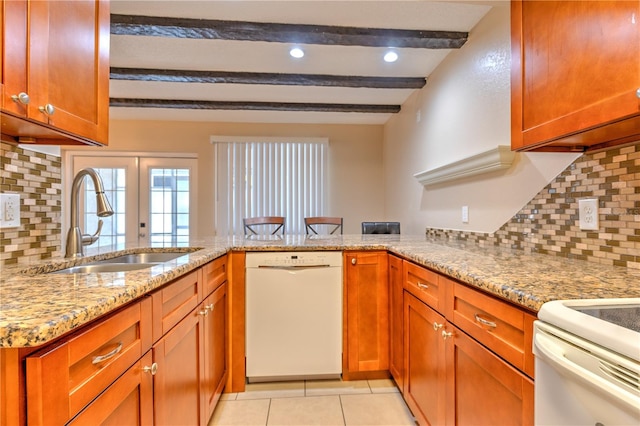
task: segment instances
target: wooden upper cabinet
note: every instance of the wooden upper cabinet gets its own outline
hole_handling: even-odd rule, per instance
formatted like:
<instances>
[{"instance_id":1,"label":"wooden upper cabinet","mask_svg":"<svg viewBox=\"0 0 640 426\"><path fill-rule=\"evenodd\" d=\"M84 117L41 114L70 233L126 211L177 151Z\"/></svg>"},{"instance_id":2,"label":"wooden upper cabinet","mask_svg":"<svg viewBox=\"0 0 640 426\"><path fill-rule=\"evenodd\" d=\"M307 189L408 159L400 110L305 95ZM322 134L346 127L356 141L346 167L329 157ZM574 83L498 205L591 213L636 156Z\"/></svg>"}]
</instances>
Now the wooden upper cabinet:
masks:
<instances>
[{"instance_id":1,"label":"wooden upper cabinet","mask_svg":"<svg viewBox=\"0 0 640 426\"><path fill-rule=\"evenodd\" d=\"M581 151L637 141L640 137L640 27L640 1L511 1L512 82L512 150L567 151Z\"/></svg>"},{"instance_id":2,"label":"wooden upper cabinet","mask_svg":"<svg viewBox=\"0 0 640 426\"><path fill-rule=\"evenodd\" d=\"M13 138L16 142L33 142L49 144L108 144L109 76L109 51L110 25L109 2L105 0L77 1L43 1L3 0L2 5L2 37L3 45L1 70L2 92L2 133Z\"/></svg>"}]
</instances>

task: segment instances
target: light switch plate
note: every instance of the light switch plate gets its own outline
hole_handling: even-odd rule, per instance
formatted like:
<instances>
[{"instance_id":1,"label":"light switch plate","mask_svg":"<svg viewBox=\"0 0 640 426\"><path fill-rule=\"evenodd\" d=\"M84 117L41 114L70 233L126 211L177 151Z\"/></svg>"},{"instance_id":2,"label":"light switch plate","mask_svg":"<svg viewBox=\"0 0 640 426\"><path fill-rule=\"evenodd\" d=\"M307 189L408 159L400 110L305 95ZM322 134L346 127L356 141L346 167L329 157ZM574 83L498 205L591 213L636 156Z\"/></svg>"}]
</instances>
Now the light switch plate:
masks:
<instances>
[{"instance_id":1,"label":"light switch plate","mask_svg":"<svg viewBox=\"0 0 640 426\"><path fill-rule=\"evenodd\" d=\"M1 193L0 196L0 228L11 228L20 226L20 194Z\"/></svg>"},{"instance_id":2,"label":"light switch plate","mask_svg":"<svg viewBox=\"0 0 640 426\"><path fill-rule=\"evenodd\" d=\"M590 198L588 199L582 199L578 200L579 206L579 225L581 230L599 230L599 221L598 198Z\"/></svg>"},{"instance_id":3,"label":"light switch plate","mask_svg":"<svg viewBox=\"0 0 640 426\"><path fill-rule=\"evenodd\" d=\"M468 223L469 221L469 211L468 206L462 206L462 222L464 223Z\"/></svg>"}]
</instances>

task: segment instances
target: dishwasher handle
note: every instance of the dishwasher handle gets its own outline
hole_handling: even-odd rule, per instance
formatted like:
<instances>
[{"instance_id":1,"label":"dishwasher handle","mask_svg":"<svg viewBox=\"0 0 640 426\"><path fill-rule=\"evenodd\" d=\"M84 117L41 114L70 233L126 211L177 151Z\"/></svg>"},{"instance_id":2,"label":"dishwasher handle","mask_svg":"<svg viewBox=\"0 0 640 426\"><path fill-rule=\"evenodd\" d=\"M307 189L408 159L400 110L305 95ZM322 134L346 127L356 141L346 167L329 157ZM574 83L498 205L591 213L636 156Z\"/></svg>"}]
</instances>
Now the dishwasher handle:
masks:
<instances>
[{"instance_id":1,"label":"dishwasher handle","mask_svg":"<svg viewBox=\"0 0 640 426\"><path fill-rule=\"evenodd\" d=\"M308 269L315 269L328 268L332 266L328 264L320 264L318 265L294 265L290 266L278 265L259 265L258 268L261 269L284 270L287 271L294 271Z\"/></svg>"}]
</instances>

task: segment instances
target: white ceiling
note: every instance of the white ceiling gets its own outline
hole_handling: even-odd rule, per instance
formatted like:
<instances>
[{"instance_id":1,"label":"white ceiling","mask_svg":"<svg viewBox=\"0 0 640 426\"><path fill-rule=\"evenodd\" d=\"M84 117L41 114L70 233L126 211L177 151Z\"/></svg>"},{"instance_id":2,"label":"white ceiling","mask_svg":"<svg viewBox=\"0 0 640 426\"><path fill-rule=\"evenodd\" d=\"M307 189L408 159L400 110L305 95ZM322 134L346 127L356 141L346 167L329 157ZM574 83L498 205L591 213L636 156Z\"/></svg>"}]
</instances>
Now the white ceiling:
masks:
<instances>
[{"instance_id":1,"label":"white ceiling","mask_svg":"<svg viewBox=\"0 0 640 426\"><path fill-rule=\"evenodd\" d=\"M353 76L420 77L428 77L451 50L445 49L402 48L397 50L401 58L391 65L381 60L386 48L350 46L304 45L305 58L295 59L287 54L292 44L269 42L183 39L145 36L111 35L111 67L171 69L176 70L266 72L273 73L349 75ZM141 1L111 0L111 14L137 15L258 22L344 26L353 27L468 32L489 11L491 2L381 0L377 1L274 1L270 0L256 1L171 1L145 0ZM243 84L182 83L112 80L110 84L110 98L170 99L178 100L364 104L400 105L417 89L384 89ZM220 110L110 107L111 119L296 123L383 124L393 115L388 113L356 113Z\"/></svg>"}]
</instances>

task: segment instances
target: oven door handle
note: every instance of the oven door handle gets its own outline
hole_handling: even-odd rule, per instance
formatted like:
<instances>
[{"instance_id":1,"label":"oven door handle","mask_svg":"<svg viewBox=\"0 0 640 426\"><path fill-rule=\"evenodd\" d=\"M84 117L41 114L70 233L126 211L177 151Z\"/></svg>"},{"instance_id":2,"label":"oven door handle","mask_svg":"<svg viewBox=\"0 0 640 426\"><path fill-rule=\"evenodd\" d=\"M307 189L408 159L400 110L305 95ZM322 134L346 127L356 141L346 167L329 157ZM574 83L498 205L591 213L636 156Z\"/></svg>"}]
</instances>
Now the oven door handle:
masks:
<instances>
[{"instance_id":1,"label":"oven door handle","mask_svg":"<svg viewBox=\"0 0 640 426\"><path fill-rule=\"evenodd\" d=\"M319 265L301 265L285 266L263 265L259 265L258 268L261 269L281 270L290 271L298 271L308 269L317 269L328 268L332 266L324 263Z\"/></svg>"},{"instance_id":2,"label":"oven door handle","mask_svg":"<svg viewBox=\"0 0 640 426\"><path fill-rule=\"evenodd\" d=\"M544 360L550 364L563 375L569 375L574 379L590 387L594 388L598 391L616 399L635 410L640 406L640 397L637 397L626 391L621 386L616 386L599 376L573 362L566 357L564 348L554 343L555 338L541 332L536 332L534 336L534 344L540 354L538 356L542 355Z\"/></svg>"}]
</instances>

